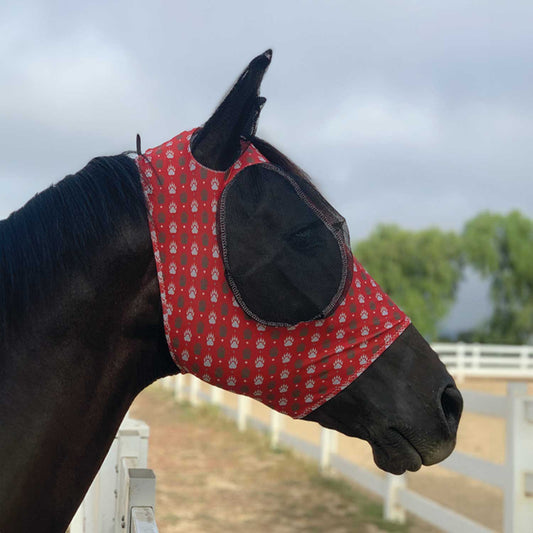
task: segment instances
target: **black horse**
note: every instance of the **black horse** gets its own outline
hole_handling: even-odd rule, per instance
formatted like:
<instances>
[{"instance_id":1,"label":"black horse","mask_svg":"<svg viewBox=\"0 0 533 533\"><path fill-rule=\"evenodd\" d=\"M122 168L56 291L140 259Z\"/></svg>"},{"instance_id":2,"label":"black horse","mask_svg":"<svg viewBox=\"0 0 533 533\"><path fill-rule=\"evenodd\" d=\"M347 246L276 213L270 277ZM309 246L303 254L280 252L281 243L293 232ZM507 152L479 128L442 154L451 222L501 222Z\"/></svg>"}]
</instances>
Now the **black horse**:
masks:
<instances>
[{"instance_id":1,"label":"black horse","mask_svg":"<svg viewBox=\"0 0 533 533\"><path fill-rule=\"evenodd\" d=\"M142 389L159 378L177 373L165 336L160 295L144 197L136 162L127 154L93 159L85 168L34 197L0 224L0 529L4 533L28 531L64 531L103 460L120 423L133 400ZM453 450L462 406L461 396L442 362L411 324L367 370L340 393L304 417L322 425L370 442L377 465L388 472L400 473L444 460ZM242 138L251 139L272 162L289 174L302 175L302 171L271 146L255 137L256 122L264 99L258 96L260 83L271 58L270 50L253 60L191 144L195 159L207 168L227 170L240 154ZM277 205L263 206L281 225L288 212ZM335 270L337 257L320 257L322 265ZM313 238L312 234L287 241L297 247ZM272 290L277 293L286 290L282 276ZM296 273L303 266L297 263L289 266ZM322 291L320 285L307 290Z\"/></svg>"}]
</instances>

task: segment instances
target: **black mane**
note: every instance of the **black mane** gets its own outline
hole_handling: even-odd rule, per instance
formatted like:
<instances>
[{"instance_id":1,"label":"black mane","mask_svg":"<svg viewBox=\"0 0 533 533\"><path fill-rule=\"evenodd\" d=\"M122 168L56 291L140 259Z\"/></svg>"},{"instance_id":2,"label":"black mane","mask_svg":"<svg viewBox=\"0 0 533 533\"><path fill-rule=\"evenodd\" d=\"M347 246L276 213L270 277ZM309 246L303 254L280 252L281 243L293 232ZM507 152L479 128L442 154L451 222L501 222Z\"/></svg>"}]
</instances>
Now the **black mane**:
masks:
<instances>
[{"instance_id":1,"label":"black mane","mask_svg":"<svg viewBox=\"0 0 533 533\"><path fill-rule=\"evenodd\" d=\"M124 154L116 156L96 157L77 173L69 176L35 196L22 207L0 223L0 340L9 328L22 321L23 317L30 306L42 300L69 269L88 269L95 244L112 235L117 229L119 221L146 216L144 199L138 171L134 160Z\"/></svg>"}]
</instances>

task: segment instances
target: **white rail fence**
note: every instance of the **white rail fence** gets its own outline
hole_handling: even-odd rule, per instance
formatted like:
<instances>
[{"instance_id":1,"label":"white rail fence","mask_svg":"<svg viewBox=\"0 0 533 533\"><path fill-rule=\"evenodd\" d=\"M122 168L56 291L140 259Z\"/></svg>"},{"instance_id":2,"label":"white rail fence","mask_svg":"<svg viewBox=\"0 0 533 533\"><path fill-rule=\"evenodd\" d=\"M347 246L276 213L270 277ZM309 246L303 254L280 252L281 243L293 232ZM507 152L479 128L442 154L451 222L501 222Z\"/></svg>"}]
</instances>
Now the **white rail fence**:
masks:
<instances>
[{"instance_id":1,"label":"white rail fence","mask_svg":"<svg viewBox=\"0 0 533 533\"><path fill-rule=\"evenodd\" d=\"M436 343L432 346L446 365L448 369L460 383L466 377L481 377L486 378L490 377L512 379L533 379L533 346L522 345L522 346L455 343Z\"/></svg>"},{"instance_id":2,"label":"white rail fence","mask_svg":"<svg viewBox=\"0 0 533 533\"><path fill-rule=\"evenodd\" d=\"M122 423L102 466L68 528L70 533L158 533L154 512L155 506L155 476L152 470L147 468L149 428L144 422L126 417Z\"/></svg>"},{"instance_id":3,"label":"white rail fence","mask_svg":"<svg viewBox=\"0 0 533 533\"><path fill-rule=\"evenodd\" d=\"M236 409L224 404L225 393L219 389L200 384L199 380L192 375L180 375L163 379L163 386L173 390L175 399L179 401L188 400L195 406L201 401L214 404L237 422L238 428L242 431L250 426L268 433L273 447L281 444L292 448L318 461L323 470L333 469L384 499L384 518L404 523L406 510L447 532L454 533L487 533L491 530L456 512L407 488L407 477L388 474L383 478L336 454L336 433L322 428L320 446L282 430L283 416L272 410L269 424L250 416L252 402L249 397L238 396ZM504 533L533 533L533 397L527 395L527 383L509 383L507 396L497 396L469 391L463 391L465 410L473 413L504 418L506 422L506 455L504 464L497 464L456 451L440 465L445 468L499 488L504 492L504 523L502 527Z\"/></svg>"}]
</instances>

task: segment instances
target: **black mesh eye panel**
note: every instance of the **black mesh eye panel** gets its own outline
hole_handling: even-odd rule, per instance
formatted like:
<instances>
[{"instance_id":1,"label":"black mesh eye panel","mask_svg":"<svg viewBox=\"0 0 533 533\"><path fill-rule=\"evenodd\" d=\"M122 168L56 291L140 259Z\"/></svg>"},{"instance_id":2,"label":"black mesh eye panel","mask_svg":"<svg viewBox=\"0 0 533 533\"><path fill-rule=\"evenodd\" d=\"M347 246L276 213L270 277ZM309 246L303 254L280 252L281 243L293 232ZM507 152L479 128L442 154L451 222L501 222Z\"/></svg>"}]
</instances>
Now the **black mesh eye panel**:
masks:
<instances>
[{"instance_id":1,"label":"black mesh eye panel","mask_svg":"<svg viewBox=\"0 0 533 533\"><path fill-rule=\"evenodd\" d=\"M227 279L237 300L245 312L257 321L271 325L286 326L327 316L336 308L351 280L351 253L346 243L344 219L329 205L309 182L303 183L270 164L249 166L242 171L224 188L218 210L218 232Z\"/></svg>"}]
</instances>

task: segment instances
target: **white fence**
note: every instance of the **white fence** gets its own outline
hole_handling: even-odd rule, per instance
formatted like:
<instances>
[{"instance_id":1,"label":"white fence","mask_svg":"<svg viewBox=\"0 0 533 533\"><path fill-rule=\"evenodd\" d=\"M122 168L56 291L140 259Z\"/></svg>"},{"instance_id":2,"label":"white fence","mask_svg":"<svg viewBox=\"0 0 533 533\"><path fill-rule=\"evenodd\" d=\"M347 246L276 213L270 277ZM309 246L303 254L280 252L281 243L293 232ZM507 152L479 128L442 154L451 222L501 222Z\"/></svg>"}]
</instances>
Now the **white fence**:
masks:
<instances>
[{"instance_id":1,"label":"white fence","mask_svg":"<svg viewBox=\"0 0 533 533\"><path fill-rule=\"evenodd\" d=\"M454 343L437 343L432 346L448 369L460 383L466 377L490 377L512 379L533 379L533 346L520 346Z\"/></svg>"},{"instance_id":2,"label":"white fence","mask_svg":"<svg viewBox=\"0 0 533 533\"><path fill-rule=\"evenodd\" d=\"M102 466L74 517L69 528L70 533L158 533L154 517L155 501L155 476L152 470L146 468L147 463L149 427L143 422L126 417L122 423Z\"/></svg>"},{"instance_id":3,"label":"white fence","mask_svg":"<svg viewBox=\"0 0 533 533\"><path fill-rule=\"evenodd\" d=\"M203 401L218 405L228 415L236 420L240 430L244 430L248 425L269 433L272 445L282 444L296 449L300 452L318 461L323 469L332 468L384 499L384 515L386 519L404 522L406 510L449 533L487 533L491 530L407 488L407 477L390 475L383 478L336 454L336 433L322 428L320 446L281 430L283 416L272 410L269 424L250 416L252 402L249 397L239 396L236 410L224 404L225 393L219 389L202 384L202 389L208 388L208 393L201 390L199 380L193 376L179 375L163 380L164 387L173 388L175 397L178 401L188 399L193 405ZM465 410L474 413L504 418L506 422L506 455L504 464L496 464L456 451L440 465L445 468L500 488L504 495L504 533L533 533L533 397L527 395L527 385L523 383L510 383L507 396L496 396L468 391L463 391Z\"/></svg>"}]
</instances>

